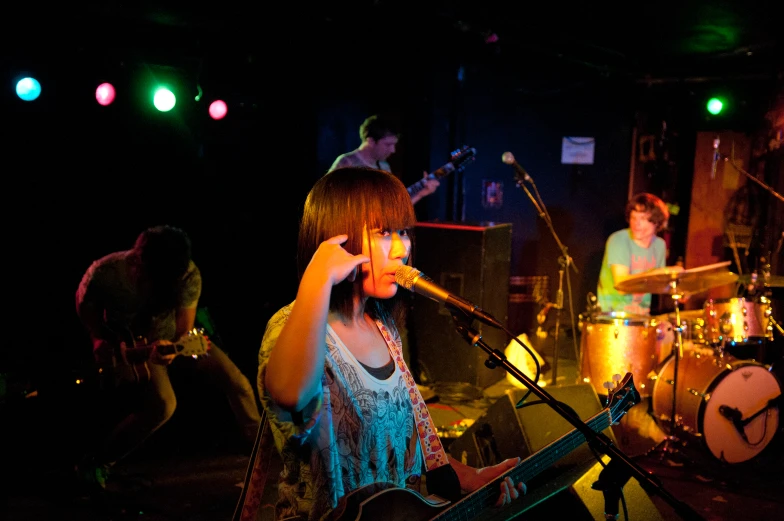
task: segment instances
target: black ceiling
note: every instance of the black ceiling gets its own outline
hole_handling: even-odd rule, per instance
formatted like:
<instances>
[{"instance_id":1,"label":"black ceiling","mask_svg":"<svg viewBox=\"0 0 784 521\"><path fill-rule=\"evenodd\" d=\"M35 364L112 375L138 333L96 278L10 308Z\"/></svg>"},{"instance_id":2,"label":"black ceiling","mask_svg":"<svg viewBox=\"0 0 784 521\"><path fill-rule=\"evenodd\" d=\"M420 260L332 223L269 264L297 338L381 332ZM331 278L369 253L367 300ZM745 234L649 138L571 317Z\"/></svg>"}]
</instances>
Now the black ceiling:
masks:
<instances>
[{"instance_id":1,"label":"black ceiling","mask_svg":"<svg viewBox=\"0 0 784 521\"><path fill-rule=\"evenodd\" d=\"M34 27L42 34L56 34L57 45L39 43L39 49L73 49L121 53L182 55L199 59L218 52L241 59L275 54L305 59L304 65L363 61L381 72L387 64L447 56L493 64L533 77L538 75L620 77L637 81L721 77L769 77L782 73L782 2L760 1L693 0L646 2L521 2L492 0L470 1L351 0L285 4L178 1L173 0L124 2L113 0L49 8L19 7L14 28ZM31 46L15 45L20 53Z\"/></svg>"}]
</instances>

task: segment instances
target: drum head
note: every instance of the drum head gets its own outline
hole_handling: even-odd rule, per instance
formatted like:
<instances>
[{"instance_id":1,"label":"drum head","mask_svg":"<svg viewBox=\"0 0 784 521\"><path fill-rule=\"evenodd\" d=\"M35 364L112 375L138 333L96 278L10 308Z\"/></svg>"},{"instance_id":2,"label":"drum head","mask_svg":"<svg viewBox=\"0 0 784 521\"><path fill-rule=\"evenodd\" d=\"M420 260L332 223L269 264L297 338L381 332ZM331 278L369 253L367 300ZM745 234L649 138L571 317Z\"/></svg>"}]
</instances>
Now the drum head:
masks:
<instances>
[{"instance_id":1,"label":"drum head","mask_svg":"<svg viewBox=\"0 0 784 521\"><path fill-rule=\"evenodd\" d=\"M700 431L708 448L715 457L728 463L738 463L750 460L761 452L775 436L779 428L779 407L768 407L769 402L781 394L781 389L776 377L762 365L750 363L735 364L731 371L724 373L715 381L710 397L705 404ZM740 418L739 422L732 419L736 414Z\"/></svg>"},{"instance_id":2,"label":"drum head","mask_svg":"<svg viewBox=\"0 0 784 521\"><path fill-rule=\"evenodd\" d=\"M600 324L638 325L643 325L648 323L651 321L651 317L643 315L639 315L622 312L611 312L594 315L589 322Z\"/></svg>"}]
</instances>

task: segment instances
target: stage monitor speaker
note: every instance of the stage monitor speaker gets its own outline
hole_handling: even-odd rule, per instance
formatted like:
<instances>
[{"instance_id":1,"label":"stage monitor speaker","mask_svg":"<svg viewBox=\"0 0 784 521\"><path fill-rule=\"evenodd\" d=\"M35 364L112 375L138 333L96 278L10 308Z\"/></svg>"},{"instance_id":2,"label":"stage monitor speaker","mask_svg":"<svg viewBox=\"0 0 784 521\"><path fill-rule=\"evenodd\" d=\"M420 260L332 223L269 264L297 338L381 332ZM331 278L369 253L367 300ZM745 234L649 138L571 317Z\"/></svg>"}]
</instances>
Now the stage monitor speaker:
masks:
<instances>
[{"instance_id":1,"label":"stage monitor speaker","mask_svg":"<svg viewBox=\"0 0 784 521\"><path fill-rule=\"evenodd\" d=\"M512 225L508 223L480 225L437 223L417 223L415 230L414 266L440 286L480 307L504 325L508 323L508 307L511 254ZM408 323L410 348L414 373L420 383L459 382L485 388L504 378L504 368L489 369L484 365L489 356L479 347L470 345L456 330L450 311L442 304L417 294L413 297ZM503 350L509 340L505 332L475 321L474 326L489 347Z\"/></svg>"},{"instance_id":2,"label":"stage monitor speaker","mask_svg":"<svg viewBox=\"0 0 784 521\"><path fill-rule=\"evenodd\" d=\"M649 495L634 477L628 480L622 490L628 516L624 516L624 503L619 500L615 505L606 503L603 492L592 488L593 483L598 480L604 465L610 464L609 456L602 456L602 463L587 464L576 467L540 485L529 486L526 495L499 513L489 512L481 516L481 521L508 521L512 519L518 519L526 521L550 521L554 519L567 519L571 521L606 521L605 511L619 514L617 519L636 521L663 521L670 518L663 515Z\"/></svg>"},{"instance_id":3,"label":"stage monitor speaker","mask_svg":"<svg viewBox=\"0 0 784 521\"><path fill-rule=\"evenodd\" d=\"M515 388L508 390L458 438L449 445L449 451L452 456L471 466L479 468L495 464L512 457L526 458L537 453L550 444L576 428L533 393L528 396L521 408L515 407L528 390ZM571 407L584 422L602 411L600 400L594 388L589 384L564 385L545 389L553 398ZM560 455L553 453L553 459L545 459L550 468L542 473L547 476L540 479L546 481L565 470L597 460L592 452L584 442L571 452ZM613 432L609 427L603 432L615 443Z\"/></svg>"}]
</instances>

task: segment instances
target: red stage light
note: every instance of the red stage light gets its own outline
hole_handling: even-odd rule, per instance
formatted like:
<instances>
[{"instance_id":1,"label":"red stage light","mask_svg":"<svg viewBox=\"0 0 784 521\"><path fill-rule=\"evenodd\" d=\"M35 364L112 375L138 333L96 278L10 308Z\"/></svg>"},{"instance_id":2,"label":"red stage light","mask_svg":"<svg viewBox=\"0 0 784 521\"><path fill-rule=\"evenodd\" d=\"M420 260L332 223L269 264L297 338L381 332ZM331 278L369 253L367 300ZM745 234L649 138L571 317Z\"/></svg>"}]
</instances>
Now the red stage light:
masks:
<instances>
[{"instance_id":1,"label":"red stage light","mask_svg":"<svg viewBox=\"0 0 784 521\"><path fill-rule=\"evenodd\" d=\"M115 90L113 86L109 83L103 83L97 87L96 92L96 99L99 104L103 106L107 106L113 102L115 97Z\"/></svg>"},{"instance_id":2,"label":"red stage light","mask_svg":"<svg viewBox=\"0 0 784 521\"><path fill-rule=\"evenodd\" d=\"M227 106L225 102L221 100L216 100L211 103L209 107L209 113L212 118L216 120L219 120L226 116L227 112Z\"/></svg>"}]
</instances>

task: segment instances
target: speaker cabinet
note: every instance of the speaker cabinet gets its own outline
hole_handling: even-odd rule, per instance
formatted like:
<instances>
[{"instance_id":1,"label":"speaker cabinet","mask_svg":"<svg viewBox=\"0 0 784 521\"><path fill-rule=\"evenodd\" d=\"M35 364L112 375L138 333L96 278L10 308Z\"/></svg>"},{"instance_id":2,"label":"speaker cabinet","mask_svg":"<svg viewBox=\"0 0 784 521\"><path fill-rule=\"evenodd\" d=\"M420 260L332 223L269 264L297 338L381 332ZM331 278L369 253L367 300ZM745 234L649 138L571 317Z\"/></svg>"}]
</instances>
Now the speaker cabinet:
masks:
<instances>
[{"instance_id":1,"label":"speaker cabinet","mask_svg":"<svg viewBox=\"0 0 784 521\"><path fill-rule=\"evenodd\" d=\"M567 519L571 521L606 521L605 511L619 514L616 519L625 520L623 503L619 500L610 502L606 501L603 492L592 488L593 483L597 481L604 467L601 463L597 462L592 465L580 465L540 485L529 486L526 495L501 512L497 513L489 512L481 517L481 521L507 521L514 519L529 521L551 521L555 519ZM629 520L638 521L663 521L670 518L661 513L651 498L633 477L623 487L622 492ZM607 456L602 456L603 465L609 464L611 459Z\"/></svg>"},{"instance_id":2,"label":"speaker cabinet","mask_svg":"<svg viewBox=\"0 0 784 521\"><path fill-rule=\"evenodd\" d=\"M414 266L438 285L478 306L505 325L508 321L508 308L512 231L512 224L498 224L478 225L439 223L417 223L415 230ZM484 365L488 355L478 347L470 345L456 330L450 311L443 305L420 295L414 295L408 319L410 350L415 374L421 383L460 382L484 388L504 378L504 368L490 369ZM477 330L486 344L502 351L508 342L505 332L475 321L472 327Z\"/></svg>"},{"instance_id":3,"label":"speaker cabinet","mask_svg":"<svg viewBox=\"0 0 784 521\"><path fill-rule=\"evenodd\" d=\"M515 407L528 390L514 388L509 390L500 398L458 438L450 444L449 451L452 456L473 467L483 467L498 463L508 458L518 456L524 459L542 450L545 446L571 432L576 428L534 394L529 395L521 408ZM584 422L598 414L602 409L599 397L590 383L545 388L554 399L571 407ZM596 460L588 445L584 443L570 452L562 455L555 454L546 463L557 472ZM603 433L615 440L612 430L608 427Z\"/></svg>"}]
</instances>

